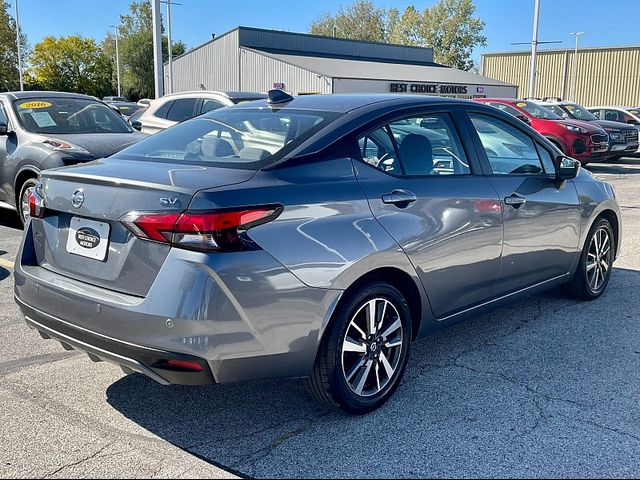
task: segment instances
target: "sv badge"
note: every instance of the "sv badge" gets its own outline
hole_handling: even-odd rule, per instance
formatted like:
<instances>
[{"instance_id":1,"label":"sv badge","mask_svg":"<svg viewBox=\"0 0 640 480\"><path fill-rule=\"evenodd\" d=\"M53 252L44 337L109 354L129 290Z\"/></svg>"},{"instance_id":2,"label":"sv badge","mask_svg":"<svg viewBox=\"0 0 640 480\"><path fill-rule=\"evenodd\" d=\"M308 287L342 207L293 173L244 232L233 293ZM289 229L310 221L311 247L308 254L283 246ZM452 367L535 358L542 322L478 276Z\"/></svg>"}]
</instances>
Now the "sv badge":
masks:
<instances>
[{"instance_id":1,"label":"sv badge","mask_svg":"<svg viewBox=\"0 0 640 480\"><path fill-rule=\"evenodd\" d=\"M180 200L177 198L173 198L163 197L165 198L160 198L160 204L161 206L170 207L179 207L180 205Z\"/></svg>"}]
</instances>

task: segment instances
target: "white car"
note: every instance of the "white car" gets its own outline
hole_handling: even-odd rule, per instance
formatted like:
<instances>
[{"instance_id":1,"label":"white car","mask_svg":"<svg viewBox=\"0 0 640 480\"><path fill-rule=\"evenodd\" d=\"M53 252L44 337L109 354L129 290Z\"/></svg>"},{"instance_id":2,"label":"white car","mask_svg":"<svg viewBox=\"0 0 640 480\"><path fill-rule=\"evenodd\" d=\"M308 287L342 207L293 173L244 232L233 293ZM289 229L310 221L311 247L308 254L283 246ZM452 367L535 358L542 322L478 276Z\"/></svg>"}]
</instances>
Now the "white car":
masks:
<instances>
[{"instance_id":1,"label":"white car","mask_svg":"<svg viewBox=\"0 0 640 480\"><path fill-rule=\"evenodd\" d=\"M192 91L166 95L158 99L152 100L148 108L138 120L142 132L152 134L172 126L180 122L214 110L239 103L267 98L266 94L254 92L225 92L203 91Z\"/></svg>"},{"instance_id":2,"label":"white car","mask_svg":"<svg viewBox=\"0 0 640 480\"><path fill-rule=\"evenodd\" d=\"M610 106L594 106L587 109L601 120L607 120L620 122L635 126L640 132L640 107ZM640 147L636 153L640 155Z\"/></svg>"}]
</instances>

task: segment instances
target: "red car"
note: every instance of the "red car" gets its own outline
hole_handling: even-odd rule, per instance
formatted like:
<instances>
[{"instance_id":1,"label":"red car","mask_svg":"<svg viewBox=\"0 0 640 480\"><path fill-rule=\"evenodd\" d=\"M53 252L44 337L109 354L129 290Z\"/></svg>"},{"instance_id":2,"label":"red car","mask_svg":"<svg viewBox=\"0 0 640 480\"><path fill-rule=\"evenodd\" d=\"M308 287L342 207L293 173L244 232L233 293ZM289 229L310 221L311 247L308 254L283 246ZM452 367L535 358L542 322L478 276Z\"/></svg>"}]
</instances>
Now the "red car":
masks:
<instances>
[{"instance_id":1,"label":"red car","mask_svg":"<svg viewBox=\"0 0 640 480\"><path fill-rule=\"evenodd\" d=\"M575 120L564 119L548 109L529 101L516 99L487 98L473 99L479 102L487 103L516 117L529 125L553 143L566 155L578 160L584 165L592 161L606 158L609 148L609 137L605 130L592 123Z\"/></svg>"}]
</instances>

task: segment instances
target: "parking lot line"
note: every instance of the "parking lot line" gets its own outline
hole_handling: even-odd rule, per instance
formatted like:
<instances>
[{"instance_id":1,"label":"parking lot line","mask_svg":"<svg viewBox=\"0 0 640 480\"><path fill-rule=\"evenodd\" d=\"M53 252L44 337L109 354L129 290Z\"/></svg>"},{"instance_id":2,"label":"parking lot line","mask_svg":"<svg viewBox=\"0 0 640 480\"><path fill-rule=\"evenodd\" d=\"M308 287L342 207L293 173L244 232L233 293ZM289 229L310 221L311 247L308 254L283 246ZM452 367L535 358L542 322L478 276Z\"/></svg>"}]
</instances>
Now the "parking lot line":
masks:
<instances>
[{"instance_id":1,"label":"parking lot line","mask_svg":"<svg viewBox=\"0 0 640 480\"><path fill-rule=\"evenodd\" d=\"M14 267L14 262L4 259L0 258L0 266L13 269Z\"/></svg>"}]
</instances>

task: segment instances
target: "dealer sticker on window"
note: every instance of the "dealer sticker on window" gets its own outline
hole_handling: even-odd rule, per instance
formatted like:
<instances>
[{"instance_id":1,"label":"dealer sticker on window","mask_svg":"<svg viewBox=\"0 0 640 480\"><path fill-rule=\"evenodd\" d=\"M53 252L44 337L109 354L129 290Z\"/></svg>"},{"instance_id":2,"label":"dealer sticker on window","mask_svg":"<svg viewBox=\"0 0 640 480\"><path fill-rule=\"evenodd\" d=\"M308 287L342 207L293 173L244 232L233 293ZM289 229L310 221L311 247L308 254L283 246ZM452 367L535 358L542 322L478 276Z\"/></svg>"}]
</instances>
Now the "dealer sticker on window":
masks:
<instances>
[{"instance_id":1,"label":"dealer sticker on window","mask_svg":"<svg viewBox=\"0 0 640 480\"><path fill-rule=\"evenodd\" d=\"M49 102L43 101L32 101L28 102L25 102L19 105L19 108L24 109L34 109L47 108L52 106L53 105Z\"/></svg>"}]
</instances>

